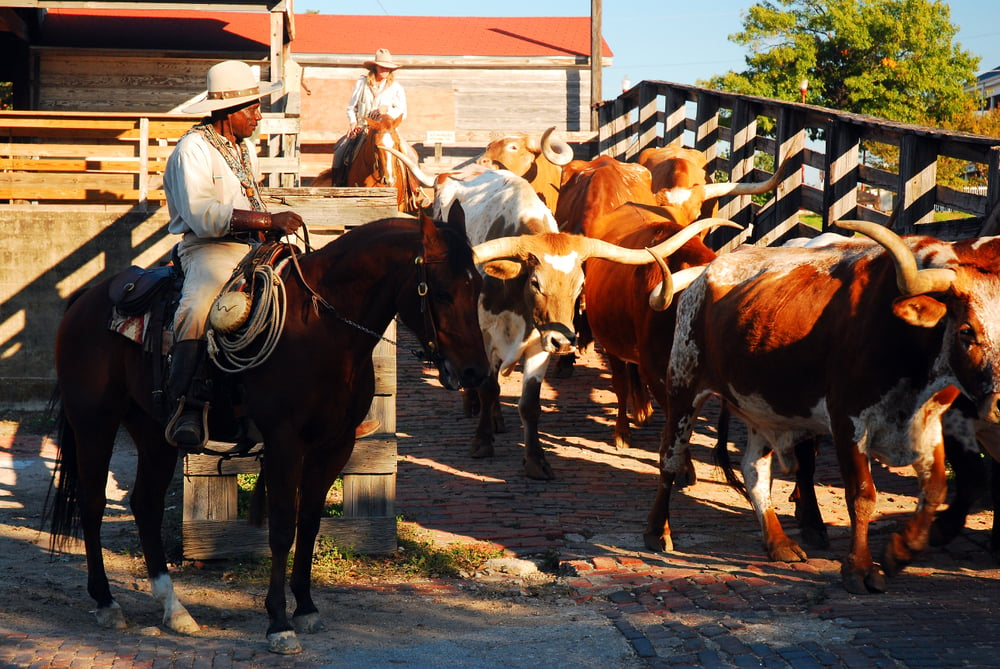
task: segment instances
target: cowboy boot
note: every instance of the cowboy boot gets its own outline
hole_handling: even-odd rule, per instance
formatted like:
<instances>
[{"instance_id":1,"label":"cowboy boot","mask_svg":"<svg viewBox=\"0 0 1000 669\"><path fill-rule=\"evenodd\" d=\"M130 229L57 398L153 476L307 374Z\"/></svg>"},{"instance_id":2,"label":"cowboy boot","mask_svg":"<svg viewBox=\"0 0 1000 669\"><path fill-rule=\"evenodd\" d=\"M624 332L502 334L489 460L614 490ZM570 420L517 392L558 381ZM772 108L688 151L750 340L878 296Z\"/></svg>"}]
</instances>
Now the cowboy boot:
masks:
<instances>
[{"instance_id":1,"label":"cowboy boot","mask_svg":"<svg viewBox=\"0 0 1000 669\"><path fill-rule=\"evenodd\" d=\"M202 339L177 341L171 352L171 362L167 385L168 395L178 405L166 428L165 437L169 444L188 452L200 452L207 441L207 396L204 379L200 378L207 345Z\"/></svg>"}]
</instances>

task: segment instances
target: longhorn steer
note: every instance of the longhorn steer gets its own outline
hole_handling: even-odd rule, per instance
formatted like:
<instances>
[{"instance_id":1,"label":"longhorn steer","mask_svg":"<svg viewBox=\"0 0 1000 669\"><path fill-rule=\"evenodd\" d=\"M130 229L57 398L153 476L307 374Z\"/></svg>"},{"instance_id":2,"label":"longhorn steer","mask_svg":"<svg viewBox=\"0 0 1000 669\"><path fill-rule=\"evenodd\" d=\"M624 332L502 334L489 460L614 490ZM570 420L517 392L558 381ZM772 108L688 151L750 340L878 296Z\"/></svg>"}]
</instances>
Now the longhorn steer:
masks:
<instances>
[{"instance_id":1,"label":"longhorn steer","mask_svg":"<svg viewBox=\"0 0 1000 669\"><path fill-rule=\"evenodd\" d=\"M607 240L610 231L594 225L604 216L627 202L654 205L656 201L653 195L651 175L648 169L639 164L622 162L608 156L600 156L590 161L574 161L564 168L559 202L554 214L561 230ZM685 215L684 221L695 220Z\"/></svg>"},{"instance_id":2,"label":"longhorn steer","mask_svg":"<svg viewBox=\"0 0 1000 669\"><path fill-rule=\"evenodd\" d=\"M886 577L872 559L867 532L877 497L870 473L870 456L892 466L913 465L920 482L921 499L913 518L887 543L882 564L889 576L897 573L928 545L928 530L946 491L941 416L962 392L974 405L978 420L1000 424L1000 278L995 271L1000 261L1000 237L948 242L919 235L902 239L884 227L864 222L840 222L840 227L860 231L878 241L850 240L817 248L748 248L718 257L680 298L668 374L668 418L660 449L661 483L643 535L648 548L670 549L669 500L674 477L683 469L690 434L699 406L710 393L719 393L751 430L742 470L771 560L801 560L805 553L783 533L770 500L770 453L787 465L794 444L816 434L831 433L838 456L852 522L852 541L841 570L844 587L852 593L883 592Z\"/></svg>"},{"instance_id":3,"label":"longhorn steer","mask_svg":"<svg viewBox=\"0 0 1000 669\"><path fill-rule=\"evenodd\" d=\"M486 274L479 304L479 314L486 350L493 367L493 376L478 389L480 418L471 448L472 457L488 457L494 454L494 432L503 431L503 420L500 412L498 374L508 375L518 363L522 363L523 379L518 408L524 429L525 471L530 478L551 480L555 476L546 459L538 435L541 385L551 356L574 353L578 339L573 327L574 307L584 285L583 262L589 258L601 258L613 262L636 265L651 264L656 256L667 257L702 229L695 225L651 249L628 249L591 238L559 232L552 213L542 204L527 181L504 169L440 174L435 179L423 173L416 164L406 163L420 182L435 189L433 211L446 217L455 202L464 210L469 241L474 245L475 259ZM673 294L666 265L662 265L664 294L655 300L665 308Z\"/></svg>"},{"instance_id":4,"label":"longhorn steer","mask_svg":"<svg viewBox=\"0 0 1000 669\"><path fill-rule=\"evenodd\" d=\"M660 273L652 266L625 266L594 259L586 265L585 297L588 323L596 341L600 342L612 375L612 384L618 403L618 411L614 431L614 443L617 448L630 447L631 434L627 410L631 399L637 423L642 425L648 416L649 404L645 388L649 388L661 408L666 406L665 373L669 359L676 311L675 304L664 310L652 310L646 296L660 279ZM604 240L629 249L653 246L682 230L688 223L685 213L677 207L660 207L629 202L600 217L595 224L605 231ZM672 273L702 267L715 258L715 253L698 239L692 239L669 257L668 262ZM678 274L674 279L675 290L683 287ZM633 378L630 365L634 365L639 378Z\"/></svg>"},{"instance_id":5,"label":"longhorn steer","mask_svg":"<svg viewBox=\"0 0 1000 669\"><path fill-rule=\"evenodd\" d=\"M560 193L563 167L573 159L573 149L566 143L552 137L555 126L549 128L538 138L526 133L508 135L490 142L483 152L476 160L477 164L492 169L505 169L527 180L542 201L551 211L555 211Z\"/></svg>"},{"instance_id":6,"label":"longhorn steer","mask_svg":"<svg viewBox=\"0 0 1000 669\"><path fill-rule=\"evenodd\" d=\"M638 162L651 172L651 186L659 204L683 207L690 220L713 216L716 210L718 198L725 196L751 195L764 193L775 189L783 177L786 163L782 162L772 177L762 182L709 183L705 168L707 163L705 155L697 150L673 144L664 147L645 149L639 155Z\"/></svg>"}]
</instances>

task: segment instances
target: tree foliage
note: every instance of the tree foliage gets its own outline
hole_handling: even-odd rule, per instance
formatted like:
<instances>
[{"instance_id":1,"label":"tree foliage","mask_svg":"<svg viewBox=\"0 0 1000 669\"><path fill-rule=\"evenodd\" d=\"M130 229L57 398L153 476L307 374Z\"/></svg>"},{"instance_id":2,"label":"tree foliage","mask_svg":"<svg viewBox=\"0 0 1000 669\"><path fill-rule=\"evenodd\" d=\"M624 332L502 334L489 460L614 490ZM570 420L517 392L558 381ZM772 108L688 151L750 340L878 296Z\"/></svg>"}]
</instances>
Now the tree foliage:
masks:
<instances>
[{"instance_id":1,"label":"tree foliage","mask_svg":"<svg viewBox=\"0 0 1000 669\"><path fill-rule=\"evenodd\" d=\"M961 117L975 105L974 96L964 90L975 83L979 58L962 49L954 39L959 29L950 22L950 10L946 2L926 0L776 0L753 3L744 16L744 30L728 37L732 41L748 48L747 70L713 77L707 85L724 90L792 101L800 100L800 80L808 80L807 102L844 111L871 115L898 121L938 126Z\"/></svg>"}]
</instances>

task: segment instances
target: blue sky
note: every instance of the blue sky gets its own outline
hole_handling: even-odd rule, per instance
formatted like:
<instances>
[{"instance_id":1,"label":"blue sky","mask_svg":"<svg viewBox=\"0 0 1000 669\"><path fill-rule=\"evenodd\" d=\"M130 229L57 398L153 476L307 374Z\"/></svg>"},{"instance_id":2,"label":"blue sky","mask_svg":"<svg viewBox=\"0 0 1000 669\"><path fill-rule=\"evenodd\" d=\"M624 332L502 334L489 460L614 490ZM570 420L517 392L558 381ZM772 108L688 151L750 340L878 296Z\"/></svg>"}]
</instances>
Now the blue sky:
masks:
<instances>
[{"instance_id":1,"label":"blue sky","mask_svg":"<svg viewBox=\"0 0 1000 669\"><path fill-rule=\"evenodd\" d=\"M742 29L741 13L754 3L747 0L714 0L696 3L673 0L603 0L602 34L614 53L613 66L604 69L603 98L608 99L617 96L626 75L633 84L645 78L689 84L729 70L744 69L743 48L729 41L728 36ZM317 10L325 14L416 15L443 16L590 16L590 0L505 0L501 2L493 0L420 0L294 0L295 12ZM951 4L951 21L960 28L957 39L963 49L981 57L979 73L1000 66L1000 0L957 0Z\"/></svg>"}]
</instances>

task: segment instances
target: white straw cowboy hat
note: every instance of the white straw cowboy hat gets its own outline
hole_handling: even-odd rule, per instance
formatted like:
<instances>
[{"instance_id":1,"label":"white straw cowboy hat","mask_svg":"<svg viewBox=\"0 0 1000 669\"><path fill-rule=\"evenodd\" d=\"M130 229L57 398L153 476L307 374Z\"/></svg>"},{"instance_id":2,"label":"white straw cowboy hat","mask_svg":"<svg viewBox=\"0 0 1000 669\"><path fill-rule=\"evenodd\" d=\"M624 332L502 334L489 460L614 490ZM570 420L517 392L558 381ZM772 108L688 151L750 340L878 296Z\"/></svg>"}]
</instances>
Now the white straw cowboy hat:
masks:
<instances>
[{"instance_id":1,"label":"white straw cowboy hat","mask_svg":"<svg viewBox=\"0 0 1000 669\"><path fill-rule=\"evenodd\" d=\"M242 61L228 60L213 65L208 71L206 79L207 83L207 90L204 98L183 109L184 113L206 113L221 109L238 106L271 94L282 87L282 82L259 84L252 68Z\"/></svg>"},{"instance_id":2,"label":"white straw cowboy hat","mask_svg":"<svg viewBox=\"0 0 1000 669\"><path fill-rule=\"evenodd\" d=\"M365 67L370 68L377 66L392 70L397 69L401 66L393 62L389 49L381 48L376 51L374 60L369 60L364 62Z\"/></svg>"}]
</instances>

